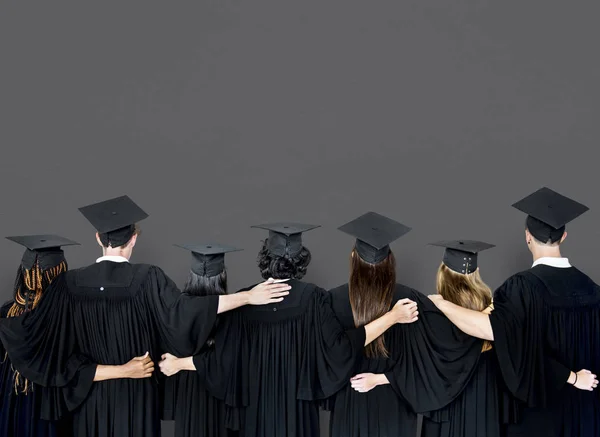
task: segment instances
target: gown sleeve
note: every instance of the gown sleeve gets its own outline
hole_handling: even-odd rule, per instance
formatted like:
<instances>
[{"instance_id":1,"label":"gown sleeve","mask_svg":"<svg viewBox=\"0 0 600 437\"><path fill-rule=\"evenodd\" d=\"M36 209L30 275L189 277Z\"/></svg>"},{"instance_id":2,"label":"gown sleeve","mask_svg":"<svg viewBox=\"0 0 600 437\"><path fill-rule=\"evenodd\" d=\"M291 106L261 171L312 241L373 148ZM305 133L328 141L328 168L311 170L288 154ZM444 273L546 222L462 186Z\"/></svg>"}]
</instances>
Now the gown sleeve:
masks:
<instances>
[{"instance_id":1,"label":"gown sleeve","mask_svg":"<svg viewBox=\"0 0 600 437\"><path fill-rule=\"evenodd\" d=\"M76 409L87 396L92 386L96 370L96 365L79 353L75 329L71 314L69 293L65 273L57 277L47 289L36 308L18 317L4 318L0 319L0 338L14 367L27 379L41 386L57 388L61 391L48 390L44 397L48 401L44 407L45 415L55 418L66 411Z\"/></svg>"},{"instance_id":2,"label":"gown sleeve","mask_svg":"<svg viewBox=\"0 0 600 437\"><path fill-rule=\"evenodd\" d=\"M386 372L386 376L395 392L405 400L415 412L421 413L440 409L452 402L463 390L469 382L477 367L481 354L483 341L466 335L452 324L427 297L415 291L412 299L417 302L419 310L419 320L410 324L397 325L391 329L399 330L393 350L396 362L392 370Z\"/></svg>"},{"instance_id":3,"label":"gown sleeve","mask_svg":"<svg viewBox=\"0 0 600 437\"><path fill-rule=\"evenodd\" d=\"M247 405L247 388L249 375L247 361L251 354L248 346L249 342L243 316L239 310L235 310L224 313L220 316L218 325L214 334L214 342L213 346L205 348L201 353L194 355L193 360L196 372L205 388L216 398L225 401L225 404L231 407L242 407Z\"/></svg>"},{"instance_id":4,"label":"gown sleeve","mask_svg":"<svg viewBox=\"0 0 600 437\"><path fill-rule=\"evenodd\" d=\"M161 349L179 357L186 357L199 353L209 337L216 321L218 308L219 296L193 296L181 293L173 281L159 268L152 265L149 270L148 279L145 284L145 295L148 301L147 307L157 327L161 342Z\"/></svg>"},{"instance_id":5,"label":"gown sleeve","mask_svg":"<svg viewBox=\"0 0 600 437\"><path fill-rule=\"evenodd\" d=\"M322 400L330 397L343 388L352 376L364 351L366 332L364 327L345 330L332 309L330 293L319 288L315 293L310 310L313 316L306 325L307 333L305 337L304 352L301 368L297 396L299 400L313 401Z\"/></svg>"},{"instance_id":6,"label":"gown sleeve","mask_svg":"<svg viewBox=\"0 0 600 437\"><path fill-rule=\"evenodd\" d=\"M549 399L556 394L556 390L564 385L568 378L570 370L546 354L544 334L544 309L536 282L537 278L528 278L525 273L510 277L494 294L494 311L489 315L494 337L494 348L498 358L500 370L508 390L518 399L524 402L530 407L545 407Z\"/></svg>"}]
</instances>

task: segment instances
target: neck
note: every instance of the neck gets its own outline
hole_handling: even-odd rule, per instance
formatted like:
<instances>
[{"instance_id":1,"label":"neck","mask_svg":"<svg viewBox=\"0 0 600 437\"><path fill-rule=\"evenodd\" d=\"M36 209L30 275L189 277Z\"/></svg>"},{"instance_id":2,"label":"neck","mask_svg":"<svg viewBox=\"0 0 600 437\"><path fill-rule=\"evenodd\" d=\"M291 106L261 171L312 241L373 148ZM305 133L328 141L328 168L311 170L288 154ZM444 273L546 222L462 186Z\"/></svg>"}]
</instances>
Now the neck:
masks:
<instances>
[{"instance_id":1,"label":"neck","mask_svg":"<svg viewBox=\"0 0 600 437\"><path fill-rule=\"evenodd\" d=\"M534 248L533 248L532 252L533 256L533 260L534 262L541 258L547 258L545 257L554 258L560 258L562 257L559 246L539 246Z\"/></svg>"},{"instance_id":2,"label":"neck","mask_svg":"<svg viewBox=\"0 0 600 437\"><path fill-rule=\"evenodd\" d=\"M124 249L120 248L112 248L108 247L110 248L103 248L103 256L116 256L123 257L129 260L131 256L130 252Z\"/></svg>"}]
</instances>

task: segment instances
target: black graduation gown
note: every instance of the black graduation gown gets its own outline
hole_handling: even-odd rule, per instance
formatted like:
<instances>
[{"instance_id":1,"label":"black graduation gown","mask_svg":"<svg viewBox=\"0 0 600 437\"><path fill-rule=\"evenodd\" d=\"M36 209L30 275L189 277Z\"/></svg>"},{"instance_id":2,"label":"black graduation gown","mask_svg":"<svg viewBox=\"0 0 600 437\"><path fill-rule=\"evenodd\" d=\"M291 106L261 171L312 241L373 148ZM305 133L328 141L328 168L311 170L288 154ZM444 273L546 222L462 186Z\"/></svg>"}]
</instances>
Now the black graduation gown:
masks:
<instances>
[{"instance_id":1,"label":"black graduation gown","mask_svg":"<svg viewBox=\"0 0 600 437\"><path fill-rule=\"evenodd\" d=\"M69 435L69 421L68 417L57 422L42 419L43 405L47 393L45 388L34 384L32 389L25 394L16 392L14 385L15 372L3 346L0 342L0 436L7 437L61 437ZM14 302L10 301L0 308L0 317L6 317Z\"/></svg>"},{"instance_id":2,"label":"black graduation gown","mask_svg":"<svg viewBox=\"0 0 600 437\"><path fill-rule=\"evenodd\" d=\"M480 355L482 341L466 335L452 325L427 297L416 291L402 285L397 285L393 303L403 298L409 298L417 302L419 309L419 320L411 324L395 325L384 334L385 342L390 358L367 358L363 353L354 374L365 373L384 373L390 381L389 385L378 386L366 393L357 393L346 380L342 389L335 394L326 405L331 412L330 429L331 437L415 437L417 430L417 414L442 407L454 400L466 385L476 368ZM355 326L349 296L349 290L347 284L330 291L333 309L345 329Z\"/></svg>"},{"instance_id":3,"label":"black graduation gown","mask_svg":"<svg viewBox=\"0 0 600 437\"><path fill-rule=\"evenodd\" d=\"M576 371L585 368L595 373L600 372L600 287L575 267L558 268L540 264L508 279L494 294L494 310L490 316L494 337L494 345L503 379L511 393L524 404L520 424L509 427L508 435L526 435L572 437L600 435L600 391L581 391L566 383L570 369Z\"/></svg>"},{"instance_id":4,"label":"black graduation gown","mask_svg":"<svg viewBox=\"0 0 600 437\"><path fill-rule=\"evenodd\" d=\"M514 421L514 406L503 387L498 368L496 356L493 350L483 352L475 373L461 394L451 403L442 409L424 414L421 437L458 437L473 436L500 437L504 435L505 424Z\"/></svg>"},{"instance_id":5,"label":"black graduation gown","mask_svg":"<svg viewBox=\"0 0 600 437\"><path fill-rule=\"evenodd\" d=\"M290 280L290 294L280 303L262 306L248 306L225 314L220 320L215 336L215 346L211 352L194 356L196 370L211 393L224 400L228 406L235 407L234 414L228 415L228 427L240 430L240 437L319 437L318 400L327 398L340 389L351 376L364 345L365 337L364 327L345 331L332 312L328 293L312 284Z\"/></svg>"},{"instance_id":6,"label":"black graduation gown","mask_svg":"<svg viewBox=\"0 0 600 437\"><path fill-rule=\"evenodd\" d=\"M157 378L108 380L94 383L96 363L110 365L122 364L148 351L156 362L165 349L181 356L189 356L201 350L215 322L218 305L218 296L194 297L181 294L175 285L158 267L104 261L82 269L69 271L56 278L45 293L36 309L18 318L0 318L0 337L14 366L29 380L44 386L61 387L61 396L48 403L54 410L53 416L63 415L67 409L73 412L74 436L98 437L119 436L160 436L160 416ZM22 342L23 337L30 340L26 343Z\"/></svg>"},{"instance_id":7,"label":"black graduation gown","mask_svg":"<svg viewBox=\"0 0 600 437\"><path fill-rule=\"evenodd\" d=\"M232 431L227 429L225 425L227 411L223 401L214 397L207 391L198 374L193 371L182 371L168 378L164 381L164 395L163 420L175 420L174 437L230 437L236 434ZM207 345L202 351L207 351L211 346Z\"/></svg>"}]
</instances>

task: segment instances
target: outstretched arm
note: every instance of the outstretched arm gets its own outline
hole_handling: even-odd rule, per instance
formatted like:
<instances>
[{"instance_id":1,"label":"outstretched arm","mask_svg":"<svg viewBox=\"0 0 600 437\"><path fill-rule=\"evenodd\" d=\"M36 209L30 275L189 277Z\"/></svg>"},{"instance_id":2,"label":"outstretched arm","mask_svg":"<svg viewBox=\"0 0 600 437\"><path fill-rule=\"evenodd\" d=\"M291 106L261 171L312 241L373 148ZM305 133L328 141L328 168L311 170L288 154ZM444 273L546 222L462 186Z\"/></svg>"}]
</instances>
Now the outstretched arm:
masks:
<instances>
[{"instance_id":1,"label":"outstretched arm","mask_svg":"<svg viewBox=\"0 0 600 437\"><path fill-rule=\"evenodd\" d=\"M395 324L400 323L411 323L418 320L418 315L417 304L413 301L407 298L398 301L391 310L379 318L365 325L365 341L364 345L366 346L382 335L386 331Z\"/></svg>"},{"instance_id":2,"label":"outstretched arm","mask_svg":"<svg viewBox=\"0 0 600 437\"><path fill-rule=\"evenodd\" d=\"M217 315L246 305L261 305L270 304L282 301L284 297L288 295L291 287L283 282L288 280L276 280L270 279L257 285L250 290L227 295L223 295L219 296Z\"/></svg>"},{"instance_id":3,"label":"outstretched arm","mask_svg":"<svg viewBox=\"0 0 600 437\"><path fill-rule=\"evenodd\" d=\"M467 309L452 303L443 299L441 295L437 294L428 296L442 313L443 312L449 320L463 332L474 337L486 340L493 341L494 337L489 315L486 311L482 312L474 310Z\"/></svg>"}]
</instances>

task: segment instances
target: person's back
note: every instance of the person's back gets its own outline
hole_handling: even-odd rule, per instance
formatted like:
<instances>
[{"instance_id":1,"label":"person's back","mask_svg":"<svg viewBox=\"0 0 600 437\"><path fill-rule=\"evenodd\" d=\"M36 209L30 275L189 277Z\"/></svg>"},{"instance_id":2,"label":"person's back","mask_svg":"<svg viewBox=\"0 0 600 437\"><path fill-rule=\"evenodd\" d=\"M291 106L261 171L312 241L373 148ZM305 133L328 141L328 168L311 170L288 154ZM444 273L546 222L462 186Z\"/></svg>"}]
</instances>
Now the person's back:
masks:
<instances>
[{"instance_id":1,"label":"person's back","mask_svg":"<svg viewBox=\"0 0 600 437\"><path fill-rule=\"evenodd\" d=\"M326 408L331 411L330 426L332 436L359 436L363 435L382 436L390 435L399 436L414 436L417 430L417 414L413 412L405 401L394 390L390 384L379 385L365 393L358 393L349 382L328 401ZM393 371L401 353L404 349L401 344L405 336L404 327L409 325L397 325L386 331L383 337L384 343L389 351L388 356L368 356L363 353L354 371L355 374L384 374ZM355 328L355 322L353 317L348 284L330 290L332 308L337 318L345 329ZM397 302L403 299L414 299L417 291L397 283L395 290L391 307Z\"/></svg>"},{"instance_id":2,"label":"person's back","mask_svg":"<svg viewBox=\"0 0 600 437\"><path fill-rule=\"evenodd\" d=\"M600 367L600 287L585 274L573 266L556 267L542 262L533 267L510 278L498 291L495 296L495 302L500 303L517 299L522 302L526 313L528 330L531 334L515 341L531 343L531 347L537 347L537 343L543 344L546 353L570 369L588 368L597 371ZM584 435L597 435L600 431L600 398L597 392L578 390L566 383L556 391L552 387L548 387L545 399L527 399L532 408L525 409L526 422L520 427L526 430L539 429L540 424L547 426L549 435L567 436ZM518 394L518 386L510 374L508 383L514 385ZM520 297L510 293L511 289L520 290ZM498 336L500 341L506 341L503 337Z\"/></svg>"}]
</instances>

